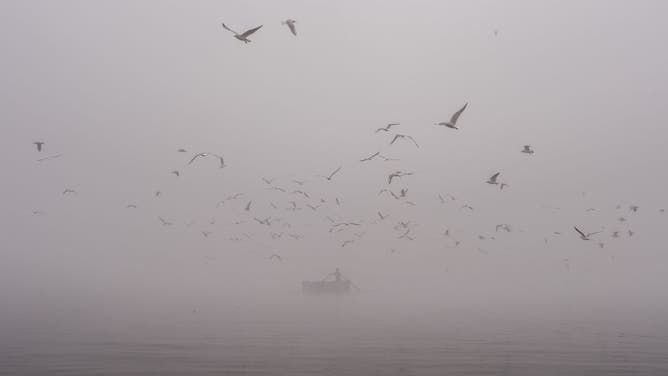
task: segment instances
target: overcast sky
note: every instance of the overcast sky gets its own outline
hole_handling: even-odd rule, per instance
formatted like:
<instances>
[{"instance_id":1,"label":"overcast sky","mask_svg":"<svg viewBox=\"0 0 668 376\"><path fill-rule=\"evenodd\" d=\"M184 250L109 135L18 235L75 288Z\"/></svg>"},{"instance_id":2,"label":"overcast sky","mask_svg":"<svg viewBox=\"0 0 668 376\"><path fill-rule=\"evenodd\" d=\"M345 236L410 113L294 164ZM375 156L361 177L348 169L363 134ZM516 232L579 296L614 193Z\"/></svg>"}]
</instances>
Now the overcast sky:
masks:
<instances>
[{"instance_id":1,"label":"overcast sky","mask_svg":"<svg viewBox=\"0 0 668 376\"><path fill-rule=\"evenodd\" d=\"M0 149L5 162L0 187L0 295L19 316L38 306L47 311L65 301L154 302L161 299L190 304L195 297L269 298L273 292L298 293L302 279L319 279L338 266L359 285L370 291L429 291L426 295L410 294L410 299L479 299L570 301L573 296L641 307L661 305L668 274L668 256L662 236L668 224L666 189L668 185L666 119L668 111L667 1L3 1L0 5L1 78ZM221 27L221 21L237 31L264 25L245 45ZM469 103L455 130L433 125L448 118L465 103ZM187 167L187 162L199 151L223 155L228 166L220 170L215 159L201 159ZM358 221L363 225L333 234L326 216L342 221ZM403 233L392 228L400 221L410 221L415 241L396 238ZM377 194L382 188L409 189L404 201ZM406 141L388 145L394 131L415 137L419 148ZM503 191L484 182L496 171L508 186ZM587 232L604 231L587 243L576 236L573 224ZM358 161L378 151L400 161ZM415 173L387 185L388 174L397 170ZM261 178L273 178L287 193L267 189ZM280 21L295 18L298 36L294 37ZM252 219L270 217L282 219L268 228ZM389 133L373 133L390 122L402 123ZM238 191L246 194L241 200L215 204ZM512 225L512 233L494 232L500 222ZM341 166L332 182L317 178ZM532 145L535 155L519 153L525 143ZM311 200L290 192L297 188L309 193ZM45 141L44 150L37 153L33 141ZM442 205L437 194L455 196ZM39 163L36 159L60 154L59 158ZM378 224L377 210L390 216ZM269 232L284 233L280 239L272 239ZM268 260L276 252L284 262ZM159 216L174 224L162 227ZM293 200L301 210L288 211ZM308 181L301 188L292 179ZM305 205L323 205L314 212ZM77 194L61 194L68 187ZM252 199L250 213L243 208Z\"/></svg>"}]
</instances>

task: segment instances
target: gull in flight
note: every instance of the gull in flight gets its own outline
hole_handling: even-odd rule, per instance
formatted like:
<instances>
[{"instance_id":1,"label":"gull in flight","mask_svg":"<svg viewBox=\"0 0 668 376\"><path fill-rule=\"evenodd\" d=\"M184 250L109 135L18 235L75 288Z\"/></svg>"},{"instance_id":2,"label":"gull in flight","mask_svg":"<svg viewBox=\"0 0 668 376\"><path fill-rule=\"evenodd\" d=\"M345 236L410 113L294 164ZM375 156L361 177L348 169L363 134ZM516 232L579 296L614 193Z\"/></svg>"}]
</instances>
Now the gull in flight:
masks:
<instances>
[{"instance_id":1,"label":"gull in flight","mask_svg":"<svg viewBox=\"0 0 668 376\"><path fill-rule=\"evenodd\" d=\"M208 237L211 233L212 232L207 231L203 231L201 232L204 237Z\"/></svg>"},{"instance_id":2,"label":"gull in flight","mask_svg":"<svg viewBox=\"0 0 668 376\"><path fill-rule=\"evenodd\" d=\"M223 157L212 153L206 152L202 153L199 153L194 156L188 163L188 165L192 164L197 158L211 156L218 158L220 162L220 168L222 168L226 166L224 162L224 161Z\"/></svg>"},{"instance_id":3,"label":"gull in flight","mask_svg":"<svg viewBox=\"0 0 668 376\"><path fill-rule=\"evenodd\" d=\"M273 181L277 180L274 178L269 179L262 177L262 179L267 185L271 185Z\"/></svg>"},{"instance_id":4,"label":"gull in flight","mask_svg":"<svg viewBox=\"0 0 668 376\"><path fill-rule=\"evenodd\" d=\"M58 158L63 155L61 154L56 154L58 155L54 155L38 159L37 162L41 162Z\"/></svg>"},{"instance_id":5,"label":"gull in flight","mask_svg":"<svg viewBox=\"0 0 668 376\"><path fill-rule=\"evenodd\" d=\"M252 42L248 38L250 35L254 33L262 27L263 25L250 29L240 34L226 26L223 22L222 27L227 30L233 33L235 38L246 43Z\"/></svg>"},{"instance_id":6,"label":"gull in flight","mask_svg":"<svg viewBox=\"0 0 668 376\"><path fill-rule=\"evenodd\" d=\"M307 181L292 180L292 182L293 182L299 185L299 186L303 186L306 182Z\"/></svg>"},{"instance_id":7,"label":"gull in flight","mask_svg":"<svg viewBox=\"0 0 668 376\"><path fill-rule=\"evenodd\" d=\"M167 221L161 217L159 217L159 219L161 222L163 226L168 226L172 225L172 223Z\"/></svg>"},{"instance_id":8,"label":"gull in flight","mask_svg":"<svg viewBox=\"0 0 668 376\"><path fill-rule=\"evenodd\" d=\"M391 173L388 177L388 184L391 184L393 179L393 178L398 177L396 178L401 178L401 177L414 174L414 172L407 172L397 171L393 173Z\"/></svg>"},{"instance_id":9,"label":"gull in flight","mask_svg":"<svg viewBox=\"0 0 668 376\"><path fill-rule=\"evenodd\" d=\"M177 170L173 170L171 173L178 177L180 176L180 172Z\"/></svg>"},{"instance_id":10,"label":"gull in flight","mask_svg":"<svg viewBox=\"0 0 668 376\"><path fill-rule=\"evenodd\" d=\"M297 36L296 29L295 25L296 21L292 19L288 19L284 21L283 20L282 24L287 25L294 36Z\"/></svg>"},{"instance_id":11,"label":"gull in flight","mask_svg":"<svg viewBox=\"0 0 668 376\"><path fill-rule=\"evenodd\" d=\"M159 191L155 191L155 196L157 197L161 195L162 193L162 192L158 190Z\"/></svg>"},{"instance_id":12,"label":"gull in flight","mask_svg":"<svg viewBox=\"0 0 668 376\"><path fill-rule=\"evenodd\" d=\"M409 234L411 230L409 229L407 229L405 233L398 237L396 238L399 239L405 238L410 240L414 240L415 239L407 234Z\"/></svg>"},{"instance_id":13,"label":"gull in flight","mask_svg":"<svg viewBox=\"0 0 668 376\"><path fill-rule=\"evenodd\" d=\"M272 260L274 259L280 262L282 261L282 257L279 255L277 254L273 254L268 258Z\"/></svg>"},{"instance_id":14,"label":"gull in flight","mask_svg":"<svg viewBox=\"0 0 668 376\"><path fill-rule=\"evenodd\" d=\"M250 211L251 205L252 204L252 200L250 200L245 207L245 211Z\"/></svg>"},{"instance_id":15,"label":"gull in flight","mask_svg":"<svg viewBox=\"0 0 668 376\"><path fill-rule=\"evenodd\" d=\"M31 214L36 215L42 215L46 213L40 210L36 210L31 212L33 213Z\"/></svg>"},{"instance_id":16,"label":"gull in flight","mask_svg":"<svg viewBox=\"0 0 668 376\"><path fill-rule=\"evenodd\" d=\"M436 123L435 125L445 126L450 128L457 129L458 129L456 125L459 118L468 105L468 103L466 103L463 107L453 114L450 120L451 121Z\"/></svg>"},{"instance_id":17,"label":"gull in flight","mask_svg":"<svg viewBox=\"0 0 668 376\"><path fill-rule=\"evenodd\" d=\"M505 183L501 183L499 187L501 191L502 190L504 189L504 187L508 187L509 185Z\"/></svg>"},{"instance_id":18,"label":"gull in flight","mask_svg":"<svg viewBox=\"0 0 668 376\"><path fill-rule=\"evenodd\" d=\"M71 189L67 188L69 189L65 189L62 193L63 195L71 193L75 194L76 192L75 190Z\"/></svg>"},{"instance_id":19,"label":"gull in flight","mask_svg":"<svg viewBox=\"0 0 668 376\"><path fill-rule=\"evenodd\" d=\"M187 150L182 148L180 148L176 151L182 153L183 153L187 152Z\"/></svg>"},{"instance_id":20,"label":"gull in flight","mask_svg":"<svg viewBox=\"0 0 668 376\"><path fill-rule=\"evenodd\" d=\"M310 197L306 192L299 190L295 190L291 193L296 194L300 194L307 198L308 199L310 199Z\"/></svg>"},{"instance_id":21,"label":"gull in flight","mask_svg":"<svg viewBox=\"0 0 668 376\"><path fill-rule=\"evenodd\" d=\"M385 192L387 192L392 195L395 199L399 199L400 197L395 194L395 193L388 189L381 189L378 194L379 195L380 195Z\"/></svg>"},{"instance_id":22,"label":"gull in flight","mask_svg":"<svg viewBox=\"0 0 668 376\"><path fill-rule=\"evenodd\" d=\"M416 146L418 149L419 147L419 146L415 139L408 135L400 134L395 134L394 138L391 140L390 145L394 143L396 140L401 139L408 139L412 141Z\"/></svg>"},{"instance_id":23,"label":"gull in flight","mask_svg":"<svg viewBox=\"0 0 668 376\"><path fill-rule=\"evenodd\" d=\"M361 159L360 162L370 161L371 160L376 157L380 155L380 152L376 152L368 157Z\"/></svg>"},{"instance_id":24,"label":"gull in flight","mask_svg":"<svg viewBox=\"0 0 668 376\"><path fill-rule=\"evenodd\" d=\"M329 176L318 175L316 176L321 177L329 181L331 181L331 180L335 174L336 174L340 171L342 167L340 166L332 172Z\"/></svg>"},{"instance_id":25,"label":"gull in flight","mask_svg":"<svg viewBox=\"0 0 668 376\"><path fill-rule=\"evenodd\" d=\"M314 211L318 209L321 205L314 206L309 204L306 204L306 206L310 208L310 209Z\"/></svg>"},{"instance_id":26,"label":"gull in flight","mask_svg":"<svg viewBox=\"0 0 668 376\"><path fill-rule=\"evenodd\" d=\"M534 150L532 150L531 145L524 145L524 147L522 151L520 152L527 154L534 154Z\"/></svg>"},{"instance_id":27,"label":"gull in flight","mask_svg":"<svg viewBox=\"0 0 668 376\"><path fill-rule=\"evenodd\" d=\"M379 210L377 213L381 221L388 217L388 215L383 215Z\"/></svg>"},{"instance_id":28,"label":"gull in flight","mask_svg":"<svg viewBox=\"0 0 668 376\"><path fill-rule=\"evenodd\" d=\"M345 240L341 245L341 247L344 247L348 245L349 244L355 243L354 242L354 240Z\"/></svg>"},{"instance_id":29,"label":"gull in flight","mask_svg":"<svg viewBox=\"0 0 668 376\"><path fill-rule=\"evenodd\" d=\"M42 150L42 148L44 144L44 142L38 141L32 143L35 145L36 145L38 153L39 152L43 151Z\"/></svg>"},{"instance_id":30,"label":"gull in flight","mask_svg":"<svg viewBox=\"0 0 668 376\"><path fill-rule=\"evenodd\" d=\"M489 184L494 184L492 185L500 184L497 181L497 179L500 174L500 172L497 172L489 178L487 182Z\"/></svg>"},{"instance_id":31,"label":"gull in flight","mask_svg":"<svg viewBox=\"0 0 668 376\"><path fill-rule=\"evenodd\" d=\"M125 208L130 208L137 209L137 205L133 204L129 204L125 206L127 207Z\"/></svg>"},{"instance_id":32,"label":"gull in flight","mask_svg":"<svg viewBox=\"0 0 668 376\"><path fill-rule=\"evenodd\" d=\"M594 232L592 233L588 233L586 234L584 233L575 226L574 227L575 231L576 231L582 240L591 240L590 237L591 236L600 233L601 231Z\"/></svg>"},{"instance_id":33,"label":"gull in flight","mask_svg":"<svg viewBox=\"0 0 668 376\"><path fill-rule=\"evenodd\" d=\"M496 232L498 232L500 228L501 229L505 230L507 232L511 232L511 227L509 225L505 224L499 224L497 225L496 226Z\"/></svg>"},{"instance_id":34,"label":"gull in flight","mask_svg":"<svg viewBox=\"0 0 668 376\"><path fill-rule=\"evenodd\" d=\"M385 132L389 132L389 131L392 126L397 126L401 124L399 123L389 123L386 127L382 127L377 129L375 132L376 133L383 131Z\"/></svg>"},{"instance_id":35,"label":"gull in flight","mask_svg":"<svg viewBox=\"0 0 668 376\"><path fill-rule=\"evenodd\" d=\"M633 212L637 212L639 208L639 206L633 205L632 204L629 208L629 210Z\"/></svg>"}]
</instances>

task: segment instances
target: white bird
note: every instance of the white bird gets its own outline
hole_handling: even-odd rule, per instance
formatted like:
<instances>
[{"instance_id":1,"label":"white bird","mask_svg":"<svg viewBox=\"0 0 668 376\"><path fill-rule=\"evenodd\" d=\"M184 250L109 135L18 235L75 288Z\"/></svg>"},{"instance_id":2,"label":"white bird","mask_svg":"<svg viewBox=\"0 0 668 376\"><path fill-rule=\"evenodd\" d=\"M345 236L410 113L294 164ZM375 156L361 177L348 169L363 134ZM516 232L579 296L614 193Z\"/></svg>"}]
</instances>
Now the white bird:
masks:
<instances>
[{"instance_id":1,"label":"white bird","mask_svg":"<svg viewBox=\"0 0 668 376\"><path fill-rule=\"evenodd\" d=\"M401 177L414 174L414 172L407 172L397 171L393 173L391 173L388 177L388 184L391 184L394 177L395 178L401 178Z\"/></svg>"},{"instance_id":2,"label":"white bird","mask_svg":"<svg viewBox=\"0 0 668 376\"><path fill-rule=\"evenodd\" d=\"M601 231L594 232L592 233L588 233L586 234L584 233L575 226L574 227L575 231L576 231L582 240L591 240L590 237L591 236L601 232Z\"/></svg>"},{"instance_id":3,"label":"white bird","mask_svg":"<svg viewBox=\"0 0 668 376\"><path fill-rule=\"evenodd\" d=\"M336 174L340 171L342 167L340 166L332 172L329 176L317 175L319 177L325 178L326 180L331 181L331 180L335 174Z\"/></svg>"},{"instance_id":4,"label":"white bird","mask_svg":"<svg viewBox=\"0 0 668 376\"><path fill-rule=\"evenodd\" d=\"M220 168L222 168L226 166L224 162L224 161L223 157L213 153L207 152L202 152L204 153L199 153L194 156L193 157L188 163L188 165L192 164L197 158L211 156L218 158L220 162Z\"/></svg>"},{"instance_id":5,"label":"white bird","mask_svg":"<svg viewBox=\"0 0 668 376\"><path fill-rule=\"evenodd\" d=\"M245 208L245 211L250 211L251 206L252 202L252 200L250 200L247 204Z\"/></svg>"},{"instance_id":6,"label":"white bird","mask_svg":"<svg viewBox=\"0 0 668 376\"><path fill-rule=\"evenodd\" d=\"M468 103L466 103L463 107L453 114L450 120L451 121L436 123L435 125L445 126L450 128L457 129L458 129L456 125L459 118L463 112L467 107Z\"/></svg>"},{"instance_id":7,"label":"white bird","mask_svg":"<svg viewBox=\"0 0 668 376\"><path fill-rule=\"evenodd\" d=\"M370 161L371 160L377 156L381 155L380 154L380 152L376 152L368 157L361 159L360 162Z\"/></svg>"},{"instance_id":8,"label":"white bird","mask_svg":"<svg viewBox=\"0 0 668 376\"><path fill-rule=\"evenodd\" d=\"M489 184L494 184L492 185L500 184L497 181L497 179L500 174L500 172L497 172L489 178L487 182Z\"/></svg>"},{"instance_id":9,"label":"white bird","mask_svg":"<svg viewBox=\"0 0 668 376\"><path fill-rule=\"evenodd\" d=\"M267 179L267 178L262 177L262 179L267 185L271 185L276 179L276 178Z\"/></svg>"},{"instance_id":10,"label":"white bird","mask_svg":"<svg viewBox=\"0 0 668 376\"><path fill-rule=\"evenodd\" d=\"M282 257L281 256L276 254L272 254L269 258L270 259L274 259L280 262L282 261Z\"/></svg>"},{"instance_id":11,"label":"white bird","mask_svg":"<svg viewBox=\"0 0 668 376\"><path fill-rule=\"evenodd\" d=\"M33 142L34 145L36 145L38 153L39 152L43 151L42 150L42 148L44 144L44 142L38 141L37 142Z\"/></svg>"},{"instance_id":12,"label":"white bird","mask_svg":"<svg viewBox=\"0 0 668 376\"><path fill-rule=\"evenodd\" d=\"M524 145L524 147L522 151L520 152L527 154L534 154L534 150L531 149L531 145Z\"/></svg>"},{"instance_id":13,"label":"white bird","mask_svg":"<svg viewBox=\"0 0 668 376\"><path fill-rule=\"evenodd\" d=\"M296 21L292 19L288 19L284 21L283 20L282 24L287 25L294 36L297 36L296 29L295 25Z\"/></svg>"},{"instance_id":14,"label":"white bird","mask_svg":"<svg viewBox=\"0 0 668 376\"><path fill-rule=\"evenodd\" d=\"M70 188L66 189L62 192L63 195L71 193L74 193L72 194L76 193L76 191L72 189L68 189Z\"/></svg>"},{"instance_id":15,"label":"white bird","mask_svg":"<svg viewBox=\"0 0 668 376\"><path fill-rule=\"evenodd\" d=\"M159 219L161 222L163 226L168 226L172 225L172 223L167 221L161 217L159 217Z\"/></svg>"},{"instance_id":16,"label":"white bird","mask_svg":"<svg viewBox=\"0 0 668 376\"><path fill-rule=\"evenodd\" d=\"M246 43L252 42L248 38L250 35L254 33L262 27L263 25L250 29L240 34L226 26L223 22L222 27L227 30L233 33L235 38Z\"/></svg>"},{"instance_id":17,"label":"white bird","mask_svg":"<svg viewBox=\"0 0 668 376\"><path fill-rule=\"evenodd\" d=\"M497 225L496 226L496 232L498 232L500 228L501 229L505 230L507 232L511 232L511 227L509 225L505 224L499 224Z\"/></svg>"},{"instance_id":18,"label":"white bird","mask_svg":"<svg viewBox=\"0 0 668 376\"><path fill-rule=\"evenodd\" d=\"M396 140L401 139L408 139L412 141L418 149L419 147L419 146L415 139L408 135L400 134L396 134L392 140L391 139L390 145L394 143Z\"/></svg>"},{"instance_id":19,"label":"white bird","mask_svg":"<svg viewBox=\"0 0 668 376\"><path fill-rule=\"evenodd\" d=\"M178 177L180 176L180 172L177 170L173 170L171 173Z\"/></svg>"},{"instance_id":20,"label":"white bird","mask_svg":"<svg viewBox=\"0 0 668 376\"><path fill-rule=\"evenodd\" d=\"M381 131L388 132L392 126L396 126L401 124L399 123L389 123L386 127L382 127L377 129L375 132L376 133L380 132Z\"/></svg>"}]
</instances>

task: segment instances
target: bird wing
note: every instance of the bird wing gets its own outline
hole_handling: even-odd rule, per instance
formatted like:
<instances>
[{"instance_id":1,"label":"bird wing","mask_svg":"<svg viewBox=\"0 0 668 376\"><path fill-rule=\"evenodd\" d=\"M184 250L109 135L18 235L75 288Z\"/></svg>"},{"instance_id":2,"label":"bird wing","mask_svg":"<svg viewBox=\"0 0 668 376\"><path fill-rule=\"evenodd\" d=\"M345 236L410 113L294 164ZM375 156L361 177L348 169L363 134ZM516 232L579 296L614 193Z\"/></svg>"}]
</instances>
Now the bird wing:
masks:
<instances>
[{"instance_id":1,"label":"bird wing","mask_svg":"<svg viewBox=\"0 0 668 376\"><path fill-rule=\"evenodd\" d=\"M500 174L500 172L498 172L496 173L490 177L490 181L495 182L496 182L496 180Z\"/></svg>"},{"instance_id":2,"label":"bird wing","mask_svg":"<svg viewBox=\"0 0 668 376\"><path fill-rule=\"evenodd\" d=\"M416 143L415 139L410 136L407 136L416 146L417 147L419 148L419 146L417 142Z\"/></svg>"},{"instance_id":3,"label":"bird wing","mask_svg":"<svg viewBox=\"0 0 668 376\"><path fill-rule=\"evenodd\" d=\"M396 134L390 143L391 144L393 144L398 138L403 137L403 135L397 134Z\"/></svg>"},{"instance_id":4,"label":"bird wing","mask_svg":"<svg viewBox=\"0 0 668 376\"><path fill-rule=\"evenodd\" d=\"M589 233L585 236L589 237L596 234L600 233L603 231L598 231L596 232Z\"/></svg>"},{"instance_id":5,"label":"bird wing","mask_svg":"<svg viewBox=\"0 0 668 376\"><path fill-rule=\"evenodd\" d=\"M197 158L202 157L208 155L205 153L198 153L200 154L196 154L188 163L188 165L192 164Z\"/></svg>"},{"instance_id":6,"label":"bird wing","mask_svg":"<svg viewBox=\"0 0 668 376\"><path fill-rule=\"evenodd\" d=\"M450 120L450 123L454 125L455 125L458 119L463 112L467 107L468 103L466 103L463 107L453 114Z\"/></svg>"},{"instance_id":7,"label":"bird wing","mask_svg":"<svg viewBox=\"0 0 668 376\"><path fill-rule=\"evenodd\" d=\"M237 35L239 34L235 31L226 26L224 23L221 23L223 28L235 34L236 35Z\"/></svg>"},{"instance_id":8,"label":"bird wing","mask_svg":"<svg viewBox=\"0 0 668 376\"><path fill-rule=\"evenodd\" d=\"M329 176L330 181L332 177L341 170L342 166L340 166L329 175Z\"/></svg>"},{"instance_id":9,"label":"bird wing","mask_svg":"<svg viewBox=\"0 0 668 376\"><path fill-rule=\"evenodd\" d=\"M379 128L374 132L377 133L381 131L389 132L387 131L389 131L389 127L387 128Z\"/></svg>"},{"instance_id":10,"label":"bird wing","mask_svg":"<svg viewBox=\"0 0 668 376\"><path fill-rule=\"evenodd\" d=\"M251 29L250 29L246 31L242 34L241 33L240 37L245 38L249 36L254 33L262 27L264 25L261 25L255 28Z\"/></svg>"},{"instance_id":11,"label":"bird wing","mask_svg":"<svg viewBox=\"0 0 668 376\"><path fill-rule=\"evenodd\" d=\"M587 236L575 226L574 227L575 231L579 233L582 238L587 238Z\"/></svg>"},{"instance_id":12,"label":"bird wing","mask_svg":"<svg viewBox=\"0 0 668 376\"><path fill-rule=\"evenodd\" d=\"M293 22L287 22L288 27L289 27L292 34L296 36L297 35L296 30L296 28L294 24L294 20Z\"/></svg>"}]
</instances>

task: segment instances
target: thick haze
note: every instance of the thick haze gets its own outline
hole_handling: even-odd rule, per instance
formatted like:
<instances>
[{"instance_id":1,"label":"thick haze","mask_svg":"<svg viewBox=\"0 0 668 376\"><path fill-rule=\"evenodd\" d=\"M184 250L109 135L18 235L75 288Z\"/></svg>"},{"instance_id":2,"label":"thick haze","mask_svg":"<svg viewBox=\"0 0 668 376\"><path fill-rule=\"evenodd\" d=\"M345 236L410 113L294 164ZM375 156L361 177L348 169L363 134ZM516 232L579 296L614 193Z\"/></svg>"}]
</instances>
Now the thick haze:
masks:
<instances>
[{"instance_id":1,"label":"thick haze","mask_svg":"<svg viewBox=\"0 0 668 376\"><path fill-rule=\"evenodd\" d=\"M337 266L362 289L355 301L366 301L373 314L402 308L407 312L483 307L494 310L567 311L574 307L607 307L651 315L666 312L665 287L668 281L668 256L663 235L668 226L666 189L668 185L668 105L667 2L661 1L275 1L3 1L0 5L1 74L0 149L5 161L0 188L0 294L4 325L70 318L123 320L143 311L148 317L245 307L258 314L314 304L300 295L300 281L321 278ZM221 28L221 21L238 31L264 24L246 45ZM457 130L436 126L468 101ZM326 215L338 221L360 221L363 225L332 234ZM204 158L185 166L198 151L222 154L228 167L219 170L217 160ZM400 221L410 221L414 240L397 239L404 231L392 229ZM415 137L420 149L405 141L388 145L394 131ZM398 201L378 191L408 189L407 198ZM602 231L587 242L577 238L573 224L587 232ZM358 161L378 151L399 161ZM388 173L398 170L416 173L387 184ZM498 170L505 190L484 182ZM270 217L283 219L267 228L252 219ZM330 182L317 177L340 166L344 167ZM280 21L297 19L297 38ZM402 123L387 134L373 132L390 122ZM261 178L270 178L287 193L269 189ZM218 202L240 191L245 197L216 206ZM513 232L494 231L500 222L512 225ZM535 155L519 153L525 143L532 145ZM311 200L290 192L297 188L309 193ZM37 153L33 141L45 141L44 151ZM35 160L57 154L62 157L40 163ZM377 223L379 210L390 217ZM159 216L174 224L162 227ZM276 252L283 262L268 259ZM293 200L301 210L289 211ZM292 179L308 181L301 188ZM269 232L285 233L273 240ZM77 194L61 194L68 187ZM253 199L250 213L243 209Z\"/></svg>"}]
</instances>

